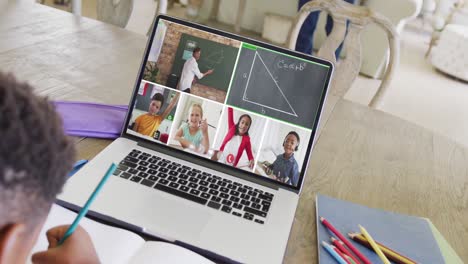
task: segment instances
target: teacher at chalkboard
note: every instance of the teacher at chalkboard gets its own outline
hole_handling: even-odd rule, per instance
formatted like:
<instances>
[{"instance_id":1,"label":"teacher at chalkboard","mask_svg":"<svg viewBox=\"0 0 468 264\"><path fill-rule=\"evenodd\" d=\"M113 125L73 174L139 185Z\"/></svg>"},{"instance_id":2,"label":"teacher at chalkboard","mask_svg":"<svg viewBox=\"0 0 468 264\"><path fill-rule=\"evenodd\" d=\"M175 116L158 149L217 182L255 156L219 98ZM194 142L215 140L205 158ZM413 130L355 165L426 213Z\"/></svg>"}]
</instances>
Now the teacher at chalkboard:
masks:
<instances>
[{"instance_id":1,"label":"teacher at chalkboard","mask_svg":"<svg viewBox=\"0 0 468 264\"><path fill-rule=\"evenodd\" d=\"M193 50L192 57L188 59L185 61L182 72L180 81L178 87L178 89L188 93L190 93L191 88L192 84L195 80L195 76L199 79L203 78L203 77L212 73L213 73L213 69L211 69L203 73L200 72L197 61L200 59L201 55L201 48L197 47Z\"/></svg>"}]
</instances>

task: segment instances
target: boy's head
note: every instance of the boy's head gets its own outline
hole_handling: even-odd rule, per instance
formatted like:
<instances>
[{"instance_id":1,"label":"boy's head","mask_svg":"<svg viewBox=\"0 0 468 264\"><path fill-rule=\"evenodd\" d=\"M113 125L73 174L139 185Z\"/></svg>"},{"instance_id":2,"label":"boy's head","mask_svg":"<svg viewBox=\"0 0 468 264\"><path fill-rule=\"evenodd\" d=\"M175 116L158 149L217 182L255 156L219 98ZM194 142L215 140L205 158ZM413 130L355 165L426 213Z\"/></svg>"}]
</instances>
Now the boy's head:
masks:
<instances>
[{"instance_id":1,"label":"boy's head","mask_svg":"<svg viewBox=\"0 0 468 264\"><path fill-rule=\"evenodd\" d=\"M247 114L242 114L244 115L241 115L236 126L236 135L241 135L241 136L245 135L249 135L248 132L252 123L252 121L251 117Z\"/></svg>"},{"instance_id":2,"label":"boy's head","mask_svg":"<svg viewBox=\"0 0 468 264\"><path fill-rule=\"evenodd\" d=\"M71 169L74 158L74 145L64 134L60 118L55 111L53 105L44 98L40 98L33 94L33 90L28 84L18 83L12 75L6 75L0 72L0 231L0 263L24 263L34 243L52 204L60 191L66 179L67 172Z\"/></svg>"},{"instance_id":3,"label":"boy's head","mask_svg":"<svg viewBox=\"0 0 468 264\"><path fill-rule=\"evenodd\" d=\"M298 134L294 131L290 131L286 136L283 143L283 146L285 153L290 155L291 154L298 150L298 147L300 142L300 138Z\"/></svg>"},{"instance_id":4,"label":"boy's head","mask_svg":"<svg viewBox=\"0 0 468 264\"><path fill-rule=\"evenodd\" d=\"M160 110L164 103L164 97L161 93L158 93L154 94L151 100L151 103L150 103L148 112L153 115L157 114Z\"/></svg>"},{"instance_id":5,"label":"boy's head","mask_svg":"<svg viewBox=\"0 0 468 264\"><path fill-rule=\"evenodd\" d=\"M197 47L193 50L193 57L197 60L199 60L201 55L201 48Z\"/></svg>"}]
</instances>

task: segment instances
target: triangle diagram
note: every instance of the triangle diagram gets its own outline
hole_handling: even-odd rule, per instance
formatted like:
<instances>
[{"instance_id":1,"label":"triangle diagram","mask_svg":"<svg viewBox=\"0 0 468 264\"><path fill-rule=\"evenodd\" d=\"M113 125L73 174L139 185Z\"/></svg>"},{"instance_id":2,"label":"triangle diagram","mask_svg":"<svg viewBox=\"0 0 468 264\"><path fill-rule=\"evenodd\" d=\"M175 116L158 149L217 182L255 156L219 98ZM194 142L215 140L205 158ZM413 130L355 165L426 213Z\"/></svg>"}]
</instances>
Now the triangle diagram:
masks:
<instances>
[{"instance_id":1,"label":"triangle diagram","mask_svg":"<svg viewBox=\"0 0 468 264\"><path fill-rule=\"evenodd\" d=\"M279 84L266 65L260 54L256 51L249 74L243 96L243 101L258 105L258 106L280 112L297 117L298 116Z\"/></svg>"}]
</instances>

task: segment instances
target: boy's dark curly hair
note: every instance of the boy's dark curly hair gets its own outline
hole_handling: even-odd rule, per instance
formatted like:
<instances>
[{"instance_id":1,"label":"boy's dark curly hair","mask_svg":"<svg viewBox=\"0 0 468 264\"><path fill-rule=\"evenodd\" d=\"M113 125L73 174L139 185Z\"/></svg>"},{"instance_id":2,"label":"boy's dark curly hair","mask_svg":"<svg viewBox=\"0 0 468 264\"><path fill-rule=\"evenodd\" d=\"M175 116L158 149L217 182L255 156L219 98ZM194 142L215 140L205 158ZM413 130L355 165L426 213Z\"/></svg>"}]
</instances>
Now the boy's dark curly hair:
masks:
<instances>
[{"instance_id":1,"label":"boy's dark curly hair","mask_svg":"<svg viewBox=\"0 0 468 264\"><path fill-rule=\"evenodd\" d=\"M73 143L64 133L61 120L54 107L47 99L35 95L31 86L25 83L17 82L13 76L0 73L0 227L10 223L23 222L32 227L47 214L50 207L56 196L62 189L75 157L75 152Z\"/></svg>"},{"instance_id":2,"label":"boy's dark curly hair","mask_svg":"<svg viewBox=\"0 0 468 264\"><path fill-rule=\"evenodd\" d=\"M151 100L154 101L160 101L161 103L161 108L164 104L164 96L160 93L155 93L152 98Z\"/></svg>"}]
</instances>

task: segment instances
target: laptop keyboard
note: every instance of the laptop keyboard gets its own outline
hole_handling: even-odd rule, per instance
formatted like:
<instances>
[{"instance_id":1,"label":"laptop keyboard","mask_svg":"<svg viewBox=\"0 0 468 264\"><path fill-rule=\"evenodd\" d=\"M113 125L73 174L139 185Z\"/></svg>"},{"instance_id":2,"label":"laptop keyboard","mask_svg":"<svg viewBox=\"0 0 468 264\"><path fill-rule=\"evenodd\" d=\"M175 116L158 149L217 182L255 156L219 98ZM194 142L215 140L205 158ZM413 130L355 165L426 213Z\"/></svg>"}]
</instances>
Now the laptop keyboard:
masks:
<instances>
[{"instance_id":1,"label":"laptop keyboard","mask_svg":"<svg viewBox=\"0 0 468 264\"><path fill-rule=\"evenodd\" d=\"M214 175L156 156L134 149L121 161L114 175L179 197L204 205L216 210L220 210L231 215L261 224L263 224L268 213L274 195L252 187Z\"/></svg>"}]
</instances>

